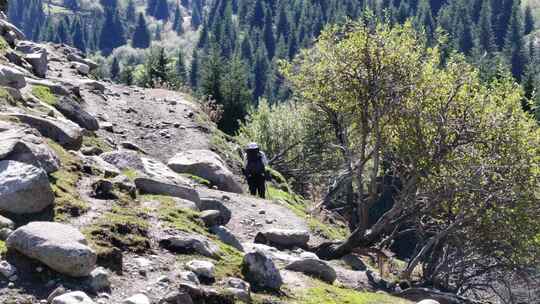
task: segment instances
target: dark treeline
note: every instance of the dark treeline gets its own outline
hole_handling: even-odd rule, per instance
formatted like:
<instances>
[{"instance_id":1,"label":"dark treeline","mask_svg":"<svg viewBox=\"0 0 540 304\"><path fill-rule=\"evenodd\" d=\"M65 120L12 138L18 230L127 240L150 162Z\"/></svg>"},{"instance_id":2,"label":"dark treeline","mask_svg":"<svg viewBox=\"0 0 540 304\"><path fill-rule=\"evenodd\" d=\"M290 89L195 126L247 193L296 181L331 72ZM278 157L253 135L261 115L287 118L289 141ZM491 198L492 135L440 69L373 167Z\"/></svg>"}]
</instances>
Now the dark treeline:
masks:
<instances>
[{"instance_id":1,"label":"dark treeline","mask_svg":"<svg viewBox=\"0 0 540 304\"><path fill-rule=\"evenodd\" d=\"M190 58L181 70L185 70L184 84L201 95L210 96L224 106L228 126L220 125L225 131L234 132L237 127L236 119L242 118L250 104L256 104L261 97L275 102L287 99L289 94L277 69L277 60L290 60L303 48L309 47L327 24L339 24L358 17L369 11L385 21L399 24L411 19L417 29L423 31L428 42L440 39L443 32L448 39L446 57L454 51L461 52L480 68L487 79L505 69L524 85L528 98L532 97L538 84L536 67L538 59L537 50L528 35L534 30L534 19L530 8L523 9L520 0L294 0L287 1L279 0L148 0L144 12L137 11L132 0L127 0L121 7L117 0L101 0L102 10L82 9L79 0L64 0L64 6L80 12L58 18L48 18L48 12L41 0L19 0L10 9L10 20L22 27L31 39L67 43L89 52L100 51L107 56L115 48L129 43L136 48L148 48L160 35L149 31L147 22L150 17L170 24L179 35L185 32L182 15L191 15L190 27L200 33L193 54L180 54L184 49L167 55L172 63L177 56ZM132 67L125 67L126 71L118 71L118 61L114 73L123 76L116 78L132 80ZM239 82L234 85L230 83L231 75ZM524 102L525 110L532 110L531 106ZM231 86L239 89L233 93Z\"/></svg>"}]
</instances>

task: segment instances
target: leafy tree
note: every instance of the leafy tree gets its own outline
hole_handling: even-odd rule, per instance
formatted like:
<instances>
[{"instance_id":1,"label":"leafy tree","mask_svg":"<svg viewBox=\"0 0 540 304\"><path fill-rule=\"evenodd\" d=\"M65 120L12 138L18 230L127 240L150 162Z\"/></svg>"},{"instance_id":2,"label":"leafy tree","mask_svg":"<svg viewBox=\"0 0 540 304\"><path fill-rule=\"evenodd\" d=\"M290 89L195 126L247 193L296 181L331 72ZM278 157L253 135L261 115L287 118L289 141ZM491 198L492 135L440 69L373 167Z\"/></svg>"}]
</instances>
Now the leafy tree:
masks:
<instances>
[{"instance_id":1,"label":"leafy tree","mask_svg":"<svg viewBox=\"0 0 540 304\"><path fill-rule=\"evenodd\" d=\"M139 15L137 27L135 29L132 40L132 46L135 48L145 49L149 47L151 42L151 38L150 33L145 20L143 13L140 13Z\"/></svg>"},{"instance_id":2,"label":"leafy tree","mask_svg":"<svg viewBox=\"0 0 540 304\"><path fill-rule=\"evenodd\" d=\"M337 184L352 185L343 188L352 191L351 206L356 211L358 222L345 242L321 244L316 251L320 258L329 259L338 258L359 247L371 246L377 243L386 244L408 224L420 225L431 233L420 236L419 244L401 277L409 278L412 270L421 263L423 267L422 280L433 287L453 292L477 288L479 279L484 286L494 286L495 282L485 278L500 271L510 273L533 266L540 250L538 218L540 214L539 199L536 193L540 180L539 162L540 132L536 123L520 109L521 91L510 76L502 76L489 83L481 82L478 71L459 56L450 58L442 66L438 46L428 49L425 40L419 37L410 23L392 28L387 23L371 27L361 23L340 27L332 27L325 31L312 49L304 51L294 63L284 65L284 72L299 99L309 103L318 113L317 117L334 129L333 146L338 146L343 160L343 173L335 179ZM380 202L384 180L389 183L394 192L392 205L373 225L368 222L369 209ZM471 259L484 263L470 263Z\"/></svg>"}]
</instances>

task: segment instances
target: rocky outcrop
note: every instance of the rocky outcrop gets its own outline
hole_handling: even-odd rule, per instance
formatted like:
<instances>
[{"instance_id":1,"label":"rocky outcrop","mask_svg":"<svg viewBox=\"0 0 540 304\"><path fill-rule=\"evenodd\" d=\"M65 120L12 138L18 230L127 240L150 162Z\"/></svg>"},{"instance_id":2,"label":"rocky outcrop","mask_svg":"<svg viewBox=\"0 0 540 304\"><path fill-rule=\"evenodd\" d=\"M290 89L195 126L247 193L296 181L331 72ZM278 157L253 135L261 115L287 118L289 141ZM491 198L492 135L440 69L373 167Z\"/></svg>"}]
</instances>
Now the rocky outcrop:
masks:
<instances>
[{"instance_id":1,"label":"rocky outcrop","mask_svg":"<svg viewBox=\"0 0 540 304\"><path fill-rule=\"evenodd\" d=\"M178 153L168 163L169 167L176 172L181 173L188 173L205 179L217 186L220 190L237 193L243 193L242 186L234 179L234 175L226 166L222 159L214 152L207 150L191 150Z\"/></svg>"},{"instance_id":2,"label":"rocky outcrop","mask_svg":"<svg viewBox=\"0 0 540 304\"><path fill-rule=\"evenodd\" d=\"M77 124L82 128L86 129L90 131L95 131L99 130L99 124L96 118L87 112L83 109L80 103L69 97L63 97L56 103L55 103L54 107L67 118Z\"/></svg>"},{"instance_id":3,"label":"rocky outcrop","mask_svg":"<svg viewBox=\"0 0 540 304\"><path fill-rule=\"evenodd\" d=\"M17 43L15 50L23 54L24 54L24 60L32 66L33 72L35 75L41 78L45 78L47 76L48 68L48 51L42 46L33 42L27 41L21 41Z\"/></svg>"},{"instance_id":4,"label":"rocky outcrop","mask_svg":"<svg viewBox=\"0 0 540 304\"><path fill-rule=\"evenodd\" d=\"M16 118L23 123L26 124L40 132L42 136L52 139L61 145L66 149L77 150L81 147L83 138L82 129L76 125L68 121L40 117L32 115L16 113L9 114L4 114L4 116Z\"/></svg>"},{"instance_id":5,"label":"rocky outcrop","mask_svg":"<svg viewBox=\"0 0 540 304\"><path fill-rule=\"evenodd\" d=\"M0 146L0 160L12 160L29 164L39 167L49 173L59 170L60 162L55 152L48 147L41 137L40 137L31 129L18 127L16 124L6 124L5 126L0 123L0 142L3 142Z\"/></svg>"},{"instance_id":6,"label":"rocky outcrop","mask_svg":"<svg viewBox=\"0 0 540 304\"><path fill-rule=\"evenodd\" d=\"M87 246L87 242L85 238L77 229L63 224L50 222L33 222L15 230L9 237L6 242L7 246L10 250L15 250L26 256L40 261L54 270L67 275L75 277L81 277L88 276L95 267L97 257L94 251Z\"/></svg>"},{"instance_id":7,"label":"rocky outcrop","mask_svg":"<svg viewBox=\"0 0 540 304\"><path fill-rule=\"evenodd\" d=\"M231 220L232 214L231 210L225 206L225 205L222 201L212 198L201 198L199 202L197 204L199 210L201 211L214 210L219 211L219 216L222 223L221 225L225 225Z\"/></svg>"},{"instance_id":8,"label":"rocky outcrop","mask_svg":"<svg viewBox=\"0 0 540 304\"><path fill-rule=\"evenodd\" d=\"M219 255L219 247L211 241L205 237L201 235L194 234L190 234L180 231L178 231L173 234L165 237L160 241L160 245L172 251L184 254L199 254L208 257L217 258Z\"/></svg>"},{"instance_id":9,"label":"rocky outcrop","mask_svg":"<svg viewBox=\"0 0 540 304\"><path fill-rule=\"evenodd\" d=\"M300 272L305 274L311 276L318 278L328 283L332 284L336 280L337 276L336 271L327 263L316 258L302 258L298 260L291 263L287 265L285 269L297 272Z\"/></svg>"},{"instance_id":10,"label":"rocky outcrop","mask_svg":"<svg viewBox=\"0 0 540 304\"><path fill-rule=\"evenodd\" d=\"M137 152L134 151L118 150L101 154L100 157L107 162L117 167L118 169L123 170L131 169L140 171L144 171L144 165L141 158Z\"/></svg>"},{"instance_id":11,"label":"rocky outcrop","mask_svg":"<svg viewBox=\"0 0 540 304\"><path fill-rule=\"evenodd\" d=\"M0 18L0 36L10 36L17 40L21 40L25 39L25 37L24 33L15 26L6 20ZM14 41L7 41L13 46L14 46ZM0 0L3 1L7 1L5 0Z\"/></svg>"},{"instance_id":12,"label":"rocky outcrop","mask_svg":"<svg viewBox=\"0 0 540 304\"><path fill-rule=\"evenodd\" d=\"M276 229L271 229L266 231L258 233L255 239L255 243L265 244L279 248L284 248L286 249L298 247L301 248L306 248L309 240L310 236L308 231L298 230Z\"/></svg>"},{"instance_id":13,"label":"rocky outcrop","mask_svg":"<svg viewBox=\"0 0 540 304\"><path fill-rule=\"evenodd\" d=\"M240 242L232 232L227 228L223 226L211 226L210 231L214 234L224 243L230 246L235 248L240 251L244 251L244 249L241 243Z\"/></svg>"},{"instance_id":14,"label":"rocky outcrop","mask_svg":"<svg viewBox=\"0 0 540 304\"><path fill-rule=\"evenodd\" d=\"M43 169L27 164L10 160L0 161L0 210L6 212L17 214L27 214L40 212L54 203L54 196L46 173Z\"/></svg>"},{"instance_id":15,"label":"rocky outcrop","mask_svg":"<svg viewBox=\"0 0 540 304\"><path fill-rule=\"evenodd\" d=\"M199 279L206 280L210 280L214 279L215 275L215 266L212 262L200 260L193 260L187 263L186 264L186 268L191 271L197 275Z\"/></svg>"},{"instance_id":16,"label":"rocky outcrop","mask_svg":"<svg viewBox=\"0 0 540 304\"><path fill-rule=\"evenodd\" d=\"M197 191L190 186L181 185L177 185L163 181L150 178L146 177L137 177L134 181L137 188L141 193L150 194L165 195L179 198L189 200L195 202L199 202L199 195Z\"/></svg>"},{"instance_id":17,"label":"rocky outcrop","mask_svg":"<svg viewBox=\"0 0 540 304\"><path fill-rule=\"evenodd\" d=\"M254 289L279 291L283 283L281 275L271 258L262 251L256 250L245 255L243 259L242 268L242 272L244 276Z\"/></svg>"},{"instance_id":18,"label":"rocky outcrop","mask_svg":"<svg viewBox=\"0 0 540 304\"><path fill-rule=\"evenodd\" d=\"M13 68L1 65L0 66L0 86L5 86L12 87L16 89L20 89L25 87L26 86L26 82L25 75L21 72Z\"/></svg>"},{"instance_id":19,"label":"rocky outcrop","mask_svg":"<svg viewBox=\"0 0 540 304\"><path fill-rule=\"evenodd\" d=\"M97 68L99 66L95 62L89 59L84 58L78 54L72 52L67 55L67 60L72 61L70 62L75 62L86 65L88 66L90 70L93 70Z\"/></svg>"},{"instance_id":20,"label":"rocky outcrop","mask_svg":"<svg viewBox=\"0 0 540 304\"><path fill-rule=\"evenodd\" d=\"M51 304L95 304L95 302L83 292L81 291L74 291L76 292L71 292L63 294L52 299L52 300Z\"/></svg>"}]
</instances>

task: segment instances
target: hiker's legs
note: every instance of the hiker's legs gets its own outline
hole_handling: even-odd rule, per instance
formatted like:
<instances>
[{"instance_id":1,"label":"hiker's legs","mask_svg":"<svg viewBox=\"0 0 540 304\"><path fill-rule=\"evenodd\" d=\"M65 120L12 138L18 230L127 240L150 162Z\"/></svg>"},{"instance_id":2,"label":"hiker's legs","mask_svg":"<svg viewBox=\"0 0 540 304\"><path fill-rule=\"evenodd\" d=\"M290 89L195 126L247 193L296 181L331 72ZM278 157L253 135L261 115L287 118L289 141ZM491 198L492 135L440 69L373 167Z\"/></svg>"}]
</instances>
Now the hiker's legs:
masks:
<instances>
[{"instance_id":1,"label":"hiker's legs","mask_svg":"<svg viewBox=\"0 0 540 304\"><path fill-rule=\"evenodd\" d=\"M265 198L266 190L265 178L264 175L257 177L257 190L260 197L264 199Z\"/></svg>"},{"instance_id":2,"label":"hiker's legs","mask_svg":"<svg viewBox=\"0 0 540 304\"><path fill-rule=\"evenodd\" d=\"M248 177L247 180L249 188L251 195L256 195L257 193L257 189L258 189L257 185L257 181L255 177Z\"/></svg>"}]
</instances>

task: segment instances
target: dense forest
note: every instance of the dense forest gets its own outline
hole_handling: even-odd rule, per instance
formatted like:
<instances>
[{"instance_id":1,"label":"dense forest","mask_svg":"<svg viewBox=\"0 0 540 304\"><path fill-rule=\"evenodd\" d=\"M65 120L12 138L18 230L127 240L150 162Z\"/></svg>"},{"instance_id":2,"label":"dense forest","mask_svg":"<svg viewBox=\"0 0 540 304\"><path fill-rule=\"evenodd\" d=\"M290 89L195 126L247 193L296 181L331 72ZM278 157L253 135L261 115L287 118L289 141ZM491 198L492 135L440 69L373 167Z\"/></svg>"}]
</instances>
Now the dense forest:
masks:
<instances>
[{"instance_id":1,"label":"dense forest","mask_svg":"<svg viewBox=\"0 0 540 304\"><path fill-rule=\"evenodd\" d=\"M101 54L99 60L107 66L100 71L101 76L129 84L134 83L148 87L165 86L184 90L189 88L201 96L209 96L224 108L227 119L220 124L221 129L233 134L238 128L237 120L245 116L250 105L256 105L261 97L273 103L287 99L290 93L277 69L279 59L291 60L302 48L309 47L327 24L343 24L369 12L390 23L401 23L411 19L416 29L424 32L429 45L446 38L444 57L456 51L465 54L469 61L480 67L486 80L503 70L508 70L525 87L527 98L532 98L538 83L536 67L539 59L534 40L534 15L531 8L522 4L520 0L428 0L394 0L370 1L356 0L308 1L218 0L214 1L194 0L171 1L165 0L138 1L132 0L102 0L98 3L82 0L45 1L39 0L20 0L11 6L9 15L12 21L23 28L27 35L35 40L66 43L93 54ZM534 109L533 105L524 102L524 108L530 112Z\"/></svg>"}]
</instances>

